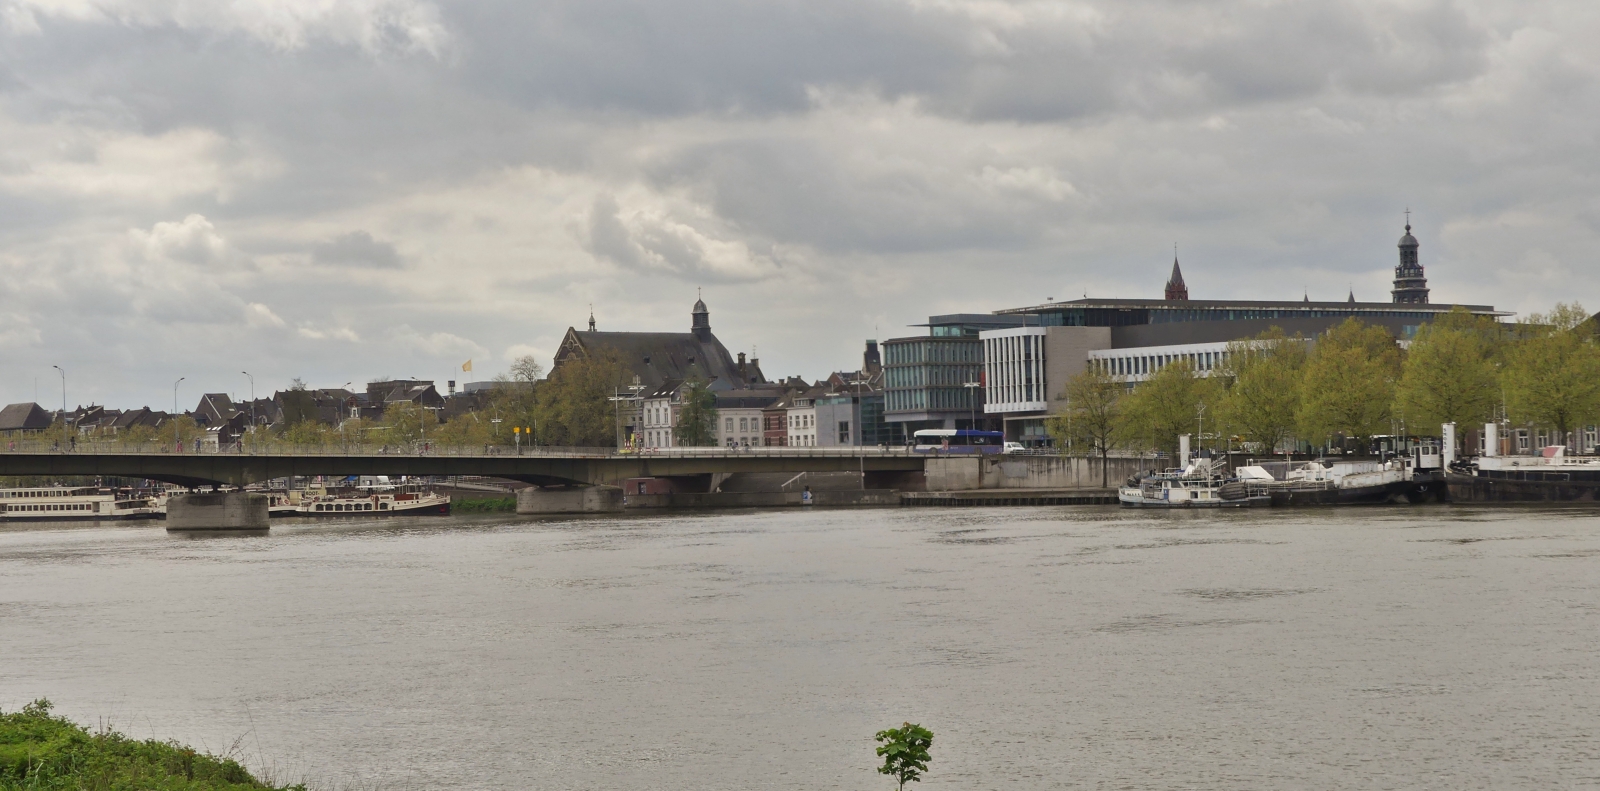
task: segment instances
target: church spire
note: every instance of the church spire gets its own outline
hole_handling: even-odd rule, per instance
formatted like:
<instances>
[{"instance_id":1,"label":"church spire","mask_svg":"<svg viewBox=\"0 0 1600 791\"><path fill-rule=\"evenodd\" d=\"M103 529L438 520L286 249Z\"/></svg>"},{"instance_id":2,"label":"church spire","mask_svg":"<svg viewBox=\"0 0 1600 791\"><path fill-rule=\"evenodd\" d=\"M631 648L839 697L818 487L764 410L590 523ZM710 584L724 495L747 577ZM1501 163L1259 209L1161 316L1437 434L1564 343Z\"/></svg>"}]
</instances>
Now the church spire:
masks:
<instances>
[{"instance_id":1,"label":"church spire","mask_svg":"<svg viewBox=\"0 0 1600 791\"><path fill-rule=\"evenodd\" d=\"M702 342L710 341L712 337L709 321L709 312L702 298L699 298L697 288L697 300L692 309L691 316L692 320L691 333Z\"/></svg>"},{"instance_id":2,"label":"church spire","mask_svg":"<svg viewBox=\"0 0 1600 791\"><path fill-rule=\"evenodd\" d=\"M1419 263L1418 254L1419 243L1411 233L1412 227L1409 221L1410 209L1406 209L1407 218L1404 235L1398 243L1400 261L1395 270L1394 288L1391 293L1393 302L1399 304L1427 304L1430 299L1424 269Z\"/></svg>"},{"instance_id":3,"label":"church spire","mask_svg":"<svg viewBox=\"0 0 1600 791\"><path fill-rule=\"evenodd\" d=\"M1165 300L1182 300L1187 301L1189 298L1188 291L1183 279L1176 251L1176 245L1174 245L1174 261L1170 277L1165 286Z\"/></svg>"}]
</instances>

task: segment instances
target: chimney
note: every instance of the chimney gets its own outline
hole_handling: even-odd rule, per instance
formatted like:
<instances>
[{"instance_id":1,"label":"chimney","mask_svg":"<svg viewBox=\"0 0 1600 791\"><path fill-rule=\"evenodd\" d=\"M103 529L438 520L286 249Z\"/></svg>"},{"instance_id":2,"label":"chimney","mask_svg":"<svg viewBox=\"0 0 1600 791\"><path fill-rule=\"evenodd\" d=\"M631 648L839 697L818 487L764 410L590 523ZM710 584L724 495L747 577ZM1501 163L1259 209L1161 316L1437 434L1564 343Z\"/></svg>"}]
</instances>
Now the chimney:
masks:
<instances>
[{"instance_id":1,"label":"chimney","mask_svg":"<svg viewBox=\"0 0 1600 791\"><path fill-rule=\"evenodd\" d=\"M747 379L746 368L747 370L746 357L746 353L740 352L737 356L737 369L741 379Z\"/></svg>"}]
</instances>

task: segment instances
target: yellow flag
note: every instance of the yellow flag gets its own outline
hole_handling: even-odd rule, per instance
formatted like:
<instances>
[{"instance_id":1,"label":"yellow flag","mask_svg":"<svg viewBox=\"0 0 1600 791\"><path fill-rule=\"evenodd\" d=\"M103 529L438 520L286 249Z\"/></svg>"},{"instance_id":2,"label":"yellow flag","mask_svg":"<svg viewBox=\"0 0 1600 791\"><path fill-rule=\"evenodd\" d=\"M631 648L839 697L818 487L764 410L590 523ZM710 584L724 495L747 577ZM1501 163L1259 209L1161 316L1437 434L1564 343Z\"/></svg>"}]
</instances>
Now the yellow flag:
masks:
<instances>
[{"instance_id":1,"label":"yellow flag","mask_svg":"<svg viewBox=\"0 0 1600 791\"><path fill-rule=\"evenodd\" d=\"M465 372L472 372L472 362L470 359L462 365L462 370Z\"/></svg>"}]
</instances>

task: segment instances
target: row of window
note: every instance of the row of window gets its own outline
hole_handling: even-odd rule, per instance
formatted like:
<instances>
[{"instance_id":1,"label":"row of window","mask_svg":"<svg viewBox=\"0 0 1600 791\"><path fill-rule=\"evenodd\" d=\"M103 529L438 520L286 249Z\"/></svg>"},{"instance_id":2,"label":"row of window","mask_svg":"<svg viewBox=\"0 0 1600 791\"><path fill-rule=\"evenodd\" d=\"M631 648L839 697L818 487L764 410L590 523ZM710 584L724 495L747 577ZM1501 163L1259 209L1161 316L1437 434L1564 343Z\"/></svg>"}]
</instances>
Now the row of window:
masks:
<instances>
[{"instance_id":1,"label":"row of window","mask_svg":"<svg viewBox=\"0 0 1600 791\"><path fill-rule=\"evenodd\" d=\"M313 511L322 512L336 512L369 511L375 510L372 502L354 502L350 503L316 503ZM376 510L388 510L389 502L378 503Z\"/></svg>"},{"instance_id":2,"label":"row of window","mask_svg":"<svg viewBox=\"0 0 1600 791\"><path fill-rule=\"evenodd\" d=\"M895 390L887 391L885 395L885 411L890 412L933 410L977 409L976 392L982 388L942 388Z\"/></svg>"},{"instance_id":3,"label":"row of window","mask_svg":"<svg viewBox=\"0 0 1600 791\"><path fill-rule=\"evenodd\" d=\"M1201 373L1210 373L1227 358L1228 352L1224 351L1134 356L1092 360L1090 364L1096 366L1102 371L1113 376L1139 376L1151 374L1172 363L1181 360L1188 360L1195 370Z\"/></svg>"},{"instance_id":4,"label":"row of window","mask_svg":"<svg viewBox=\"0 0 1600 791\"><path fill-rule=\"evenodd\" d=\"M18 512L88 512L94 510L94 503L63 503L61 504L11 504L4 507L5 511L9 513Z\"/></svg>"},{"instance_id":5,"label":"row of window","mask_svg":"<svg viewBox=\"0 0 1600 791\"><path fill-rule=\"evenodd\" d=\"M1159 307L1125 308L1087 308L1080 307L1040 313L1040 326L1099 326L1111 327L1150 324L1208 321L1353 317L1366 318L1412 318L1428 320L1438 316L1440 311L1399 311L1346 308L1259 308L1243 309Z\"/></svg>"},{"instance_id":6,"label":"row of window","mask_svg":"<svg viewBox=\"0 0 1600 791\"><path fill-rule=\"evenodd\" d=\"M1006 404L1041 402L1045 400L1044 345L1045 336L1038 334L1021 334L992 337L984 340L987 363L987 385L992 391L989 395L993 403Z\"/></svg>"},{"instance_id":7,"label":"row of window","mask_svg":"<svg viewBox=\"0 0 1600 791\"><path fill-rule=\"evenodd\" d=\"M936 340L925 338L906 341L885 342L883 346L885 365L904 365L922 363L982 363L982 346L976 337L957 340Z\"/></svg>"},{"instance_id":8,"label":"row of window","mask_svg":"<svg viewBox=\"0 0 1600 791\"><path fill-rule=\"evenodd\" d=\"M80 496L93 490L57 488L50 489L0 491L0 498L31 499L42 497L51 497Z\"/></svg>"},{"instance_id":9,"label":"row of window","mask_svg":"<svg viewBox=\"0 0 1600 791\"><path fill-rule=\"evenodd\" d=\"M977 381L981 369L979 365L967 364L945 364L941 365L910 365L885 369L885 388L894 388L938 386L958 386L970 381Z\"/></svg>"}]
</instances>

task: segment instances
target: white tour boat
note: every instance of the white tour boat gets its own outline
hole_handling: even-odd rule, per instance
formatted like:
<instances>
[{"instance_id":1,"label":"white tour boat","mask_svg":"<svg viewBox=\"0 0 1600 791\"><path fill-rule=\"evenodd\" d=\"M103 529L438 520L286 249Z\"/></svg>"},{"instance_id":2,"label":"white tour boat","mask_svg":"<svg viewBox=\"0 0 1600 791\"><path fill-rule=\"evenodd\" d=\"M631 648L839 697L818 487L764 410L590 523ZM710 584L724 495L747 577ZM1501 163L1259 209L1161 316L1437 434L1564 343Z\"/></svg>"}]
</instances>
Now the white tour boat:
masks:
<instances>
[{"instance_id":1,"label":"white tour boat","mask_svg":"<svg viewBox=\"0 0 1600 791\"><path fill-rule=\"evenodd\" d=\"M88 521L162 518L165 514L165 494L112 489L94 486L74 487L35 487L0 489L0 523L27 521Z\"/></svg>"}]
</instances>

